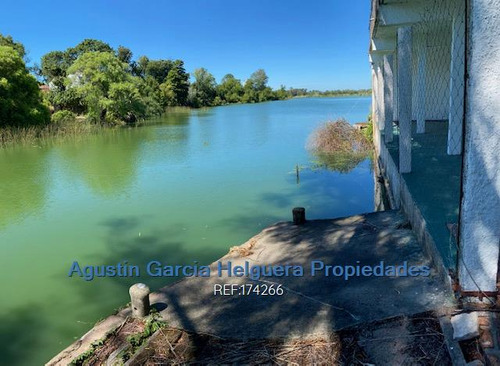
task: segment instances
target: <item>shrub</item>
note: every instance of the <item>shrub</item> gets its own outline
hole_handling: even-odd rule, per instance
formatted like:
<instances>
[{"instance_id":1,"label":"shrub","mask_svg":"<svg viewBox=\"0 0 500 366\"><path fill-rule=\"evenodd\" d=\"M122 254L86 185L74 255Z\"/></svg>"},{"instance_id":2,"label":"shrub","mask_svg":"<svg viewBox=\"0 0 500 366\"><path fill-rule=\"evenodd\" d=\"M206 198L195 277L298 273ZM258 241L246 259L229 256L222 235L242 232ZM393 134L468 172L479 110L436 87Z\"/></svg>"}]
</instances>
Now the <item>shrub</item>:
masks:
<instances>
[{"instance_id":1,"label":"shrub","mask_svg":"<svg viewBox=\"0 0 500 366\"><path fill-rule=\"evenodd\" d=\"M308 141L308 149L314 153L318 159L317 164L342 173L346 173L352 170L362 161L370 157L372 145L363 132L359 131L342 118L336 121L328 122L313 132Z\"/></svg>"},{"instance_id":2,"label":"shrub","mask_svg":"<svg viewBox=\"0 0 500 366\"><path fill-rule=\"evenodd\" d=\"M339 119L336 121L326 123L326 124L314 131L308 142L309 149L319 153L355 153L364 154L371 150L371 144L365 137L363 133L356 129L343 119Z\"/></svg>"},{"instance_id":3,"label":"shrub","mask_svg":"<svg viewBox=\"0 0 500 366\"><path fill-rule=\"evenodd\" d=\"M54 113L51 118L52 122L58 124L65 124L74 122L76 120L76 116L73 112L66 110L61 110Z\"/></svg>"}]
</instances>

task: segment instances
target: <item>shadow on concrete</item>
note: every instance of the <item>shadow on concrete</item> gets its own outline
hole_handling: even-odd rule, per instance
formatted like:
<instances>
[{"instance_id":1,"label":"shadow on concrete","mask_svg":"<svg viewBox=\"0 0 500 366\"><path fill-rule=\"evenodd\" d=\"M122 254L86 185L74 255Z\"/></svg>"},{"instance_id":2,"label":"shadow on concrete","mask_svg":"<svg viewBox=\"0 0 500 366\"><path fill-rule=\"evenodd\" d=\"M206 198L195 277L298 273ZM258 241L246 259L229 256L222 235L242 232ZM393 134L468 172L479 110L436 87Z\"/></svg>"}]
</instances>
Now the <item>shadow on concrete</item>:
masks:
<instances>
[{"instance_id":1,"label":"shadow on concrete","mask_svg":"<svg viewBox=\"0 0 500 366\"><path fill-rule=\"evenodd\" d=\"M404 217L399 212L389 211L351 217L343 219L310 221L302 226L295 226L287 222L275 224L220 260L225 266L229 260L234 265L243 265L246 260L251 265L301 265L304 269L304 276L274 277L262 278L256 281L243 277L218 277L216 265L212 265L212 276L208 278L188 278L163 288L152 297L154 301L169 304L161 313L171 326L227 338L246 339L276 338L280 339L328 337L331 332L360 323L401 315L408 315L439 308L451 303L451 294L433 273L430 277L354 277L347 280L338 277L310 274L311 261L319 260L332 265L375 265L383 261L388 265L402 265L405 260L410 265L432 265L424 256ZM260 285L281 285L284 290L283 296L238 295L226 296L214 295L215 284Z\"/></svg>"},{"instance_id":2,"label":"shadow on concrete","mask_svg":"<svg viewBox=\"0 0 500 366\"><path fill-rule=\"evenodd\" d=\"M416 134L416 123L412 123L412 172L402 175L413 198L417 204L428 225L428 229L433 238L446 266L455 270L457 257L457 250L446 224L458 222L458 216L460 200L460 186L462 157L458 155L453 156L447 154L447 135L448 125L447 121L426 121L426 132L422 134ZM399 166L399 135L395 133L393 143L385 143L397 167Z\"/></svg>"}]
</instances>

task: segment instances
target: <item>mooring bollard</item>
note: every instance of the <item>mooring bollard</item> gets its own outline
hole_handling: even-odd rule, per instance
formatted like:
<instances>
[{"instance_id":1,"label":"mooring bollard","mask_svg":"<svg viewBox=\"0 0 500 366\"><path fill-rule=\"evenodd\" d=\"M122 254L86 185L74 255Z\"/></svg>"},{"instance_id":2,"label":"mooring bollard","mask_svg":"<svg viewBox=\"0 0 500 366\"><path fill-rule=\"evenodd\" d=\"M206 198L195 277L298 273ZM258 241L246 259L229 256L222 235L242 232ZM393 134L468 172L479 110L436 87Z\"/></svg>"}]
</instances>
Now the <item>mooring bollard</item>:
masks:
<instances>
[{"instance_id":1,"label":"mooring bollard","mask_svg":"<svg viewBox=\"0 0 500 366\"><path fill-rule=\"evenodd\" d=\"M150 290L148 286L142 283L138 283L130 286L129 292L131 299L132 317L144 317L148 315L150 311L150 305L149 298Z\"/></svg>"},{"instance_id":2,"label":"mooring bollard","mask_svg":"<svg viewBox=\"0 0 500 366\"><path fill-rule=\"evenodd\" d=\"M301 207L296 207L292 209L293 217L293 222L295 225L299 225L304 224L306 220L305 217L305 208Z\"/></svg>"}]
</instances>

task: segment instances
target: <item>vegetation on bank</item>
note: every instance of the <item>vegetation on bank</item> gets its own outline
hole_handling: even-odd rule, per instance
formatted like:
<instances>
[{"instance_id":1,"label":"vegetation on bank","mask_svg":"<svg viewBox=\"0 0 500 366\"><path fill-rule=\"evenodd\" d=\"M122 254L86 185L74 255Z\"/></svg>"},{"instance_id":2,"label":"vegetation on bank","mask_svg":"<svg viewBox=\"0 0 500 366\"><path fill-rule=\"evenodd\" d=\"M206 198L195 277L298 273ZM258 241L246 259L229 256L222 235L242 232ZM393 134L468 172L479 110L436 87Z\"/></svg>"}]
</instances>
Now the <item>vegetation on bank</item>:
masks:
<instances>
[{"instance_id":1,"label":"vegetation on bank","mask_svg":"<svg viewBox=\"0 0 500 366\"><path fill-rule=\"evenodd\" d=\"M234 103L253 103L288 98L284 88L273 90L267 85L268 77L263 69L258 70L243 84L231 74L227 74L218 85L213 75L203 68L196 69L192 75L192 83L182 60L150 59L144 55L133 61L133 54L128 48L121 46L115 50L107 43L97 40L87 39L75 46L62 51L52 51L41 57L41 64L31 69L44 84L43 98L40 97L39 87L34 77L30 75L23 59L26 55L23 45L8 37L0 36L0 76L2 81L0 91L2 98L0 127L9 126L21 127L48 124L50 120L48 110L57 111L67 111L80 115L85 115L88 121L95 124L107 124L134 123L138 120L163 113L167 107L179 106L198 107L213 106Z\"/></svg>"},{"instance_id":2,"label":"vegetation on bank","mask_svg":"<svg viewBox=\"0 0 500 366\"><path fill-rule=\"evenodd\" d=\"M12 47L4 45L0 42L0 127L7 125L20 126L25 125L26 121L29 121L30 125L40 125L48 123L50 116L48 108L44 104L40 95L38 84L35 79L29 73L22 58L24 56L19 51Z\"/></svg>"},{"instance_id":3,"label":"vegetation on bank","mask_svg":"<svg viewBox=\"0 0 500 366\"><path fill-rule=\"evenodd\" d=\"M150 59L146 56L141 56L136 61L132 59L132 53L128 48L121 46L115 51L106 43L96 40L85 40L79 44L64 51L52 51L42 57L41 64L36 73L49 85L48 100L55 110L69 110L78 114L86 114L92 123L134 123L140 119L160 114L168 107L178 106L199 107L213 106L241 102L260 102L270 100L284 99L286 95L267 86L268 78L264 70L258 70L251 75L244 85L231 74L226 75L218 85L213 75L203 68L196 69L193 73L191 82L182 60Z\"/></svg>"},{"instance_id":4,"label":"vegetation on bank","mask_svg":"<svg viewBox=\"0 0 500 366\"><path fill-rule=\"evenodd\" d=\"M353 169L361 162L371 156L372 144L368 135L365 131L369 130L369 126L363 130L359 130L354 127L343 119L337 119L339 120L327 122L312 133L308 141L308 149L316 156L318 165L325 166L332 170L338 171L342 173L350 172Z\"/></svg>"},{"instance_id":5,"label":"vegetation on bank","mask_svg":"<svg viewBox=\"0 0 500 366\"><path fill-rule=\"evenodd\" d=\"M127 318L119 327L108 333L102 338L92 343L89 348L71 361L69 365L74 366L85 366L98 364L102 364L103 360L107 360L107 364L120 365L124 364L133 357L143 344L147 342L152 335L166 327L166 322L162 320L158 312L154 310L145 319Z\"/></svg>"},{"instance_id":6,"label":"vegetation on bank","mask_svg":"<svg viewBox=\"0 0 500 366\"><path fill-rule=\"evenodd\" d=\"M0 148L16 144L20 144L22 145L48 141L55 138L59 139L68 138L76 138L85 135L97 134L105 127L100 125L90 123L86 121L84 117L78 117L72 122L53 122L43 125L35 125L22 127L16 126L7 126L0 129Z\"/></svg>"},{"instance_id":7,"label":"vegetation on bank","mask_svg":"<svg viewBox=\"0 0 500 366\"><path fill-rule=\"evenodd\" d=\"M144 56L134 59L131 50L121 45L116 50L101 40L85 39L74 47L49 52L42 57L40 64L28 69L26 65L26 51L22 44L0 34L0 146L17 142L31 142L35 139L53 136L73 135L97 132L100 126L130 125L146 118L164 113L169 107L189 107L194 108L216 106L235 103L255 103L301 96L321 96L364 95L365 91L344 90L323 92L281 88L275 91L267 85L268 77L264 70L258 69L243 83L231 74L226 74L218 84L213 75L204 68L196 69L191 75L185 71L183 60L158 59L154 60Z\"/></svg>"}]
</instances>

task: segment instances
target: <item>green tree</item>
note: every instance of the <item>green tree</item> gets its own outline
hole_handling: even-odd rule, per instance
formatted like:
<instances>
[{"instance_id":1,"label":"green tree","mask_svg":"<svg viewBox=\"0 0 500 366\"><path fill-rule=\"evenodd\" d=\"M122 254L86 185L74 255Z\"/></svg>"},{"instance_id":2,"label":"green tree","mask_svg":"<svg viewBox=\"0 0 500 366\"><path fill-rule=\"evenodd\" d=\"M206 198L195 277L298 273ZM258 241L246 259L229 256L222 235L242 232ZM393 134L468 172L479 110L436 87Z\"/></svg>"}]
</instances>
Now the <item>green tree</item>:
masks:
<instances>
[{"instance_id":1,"label":"green tree","mask_svg":"<svg viewBox=\"0 0 500 366\"><path fill-rule=\"evenodd\" d=\"M145 106L145 115L148 116L157 115L162 113L163 109L162 97L159 84L153 77L149 76L145 78L134 77L135 80L137 80L138 87L141 94L142 100Z\"/></svg>"},{"instance_id":2,"label":"green tree","mask_svg":"<svg viewBox=\"0 0 500 366\"><path fill-rule=\"evenodd\" d=\"M223 102L228 103L236 103L240 102L242 97L244 93L244 90L240 80L235 78L233 74L226 74L222 79L220 83L217 88L218 95L222 100Z\"/></svg>"},{"instance_id":3,"label":"green tree","mask_svg":"<svg viewBox=\"0 0 500 366\"><path fill-rule=\"evenodd\" d=\"M132 73L136 76L138 76L144 78L146 77L146 70L149 62L149 58L146 56L140 56L137 62L132 62Z\"/></svg>"},{"instance_id":4,"label":"green tree","mask_svg":"<svg viewBox=\"0 0 500 366\"><path fill-rule=\"evenodd\" d=\"M145 76L152 76L160 84L164 82L169 72L173 66L173 62L170 60L149 60L146 66L145 71Z\"/></svg>"},{"instance_id":5,"label":"green tree","mask_svg":"<svg viewBox=\"0 0 500 366\"><path fill-rule=\"evenodd\" d=\"M125 63L127 64L131 64L132 59L133 55L132 51L128 48L120 45L117 50L116 53L117 56L120 61Z\"/></svg>"},{"instance_id":6,"label":"green tree","mask_svg":"<svg viewBox=\"0 0 500 366\"><path fill-rule=\"evenodd\" d=\"M146 107L142 100L137 84L132 81L113 83L110 86L108 96L109 101L107 105L110 117L115 120L120 120L129 123L134 123L139 118L145 117Z\"/></svg>"},{"instance_id":7,"label":"green tree","mask_svg":"<svg viewBox=\"0 0 500 366\"><path fill-rule=\"evenodd\" d=\"M267 86L268 79L267 75L263 69L259 69L251 74L250 78L245 82L245 86L244 88L245 94L242 101L249 103L253 103L266 101L276 99L276 97L271 88Z\"/></svg>"},{"instance_id":8,"label":"green tree","mask_svg":"<svg viewBox=\"0 0 500 366\"><path fill-rule=\"evenodd\" d=\"M245 103L254 103L258 102L258 93L255 89L251 80L249 79L245 81L244 90L244 94L242 97L242 102Z\"/></svg>"},{"instance_id":9,"label":"green tree","mask_svg":"<svg viewBox=\"0 0 500 366\"><path fill-rule=\"evenodd\" d=\"M53 106L55 110L68 110L77 114L81 114L86 113L87 109L86 103L82 94L78 92L77 88L73 88L63 89L55 88L49 92L47 96L49 103Z\"/></svg>"},{"instance_id":10,"label":"green tree","mask_svg":"<svg viewBox=\"0 0 500 366\"><path fill-rule=\"evenodd\" d=\"M47 124L50 120L50 114L48 108L42 102L42 100L36 79L29 73L19 51L9 46L0 46L0 126L21 126Z\"/></svg>"},{"instance_id":11,"label":"green tree","mask_svg":"<svg viewBox=\"0 0 500 366\"><path fill-rule=\"evenodd\" d=\"M274 92L276 99L281 100L287 99L289 96L289 94L286 89L284 85L281 85L280 89L279 89L275 91Z\"/></svg>"},{"instance_id":12,"label":"green tree","mask_svg":"<svg viewBox=\"0 0 500 366\"><path fill-rule=\"evenodd\" d=\"M64 51L52 51L42 56L41 63L38 72L49 85L52 88L48 95L48 99L56 110L63 109L67 109L77 113L82 113L86 111L86 105L80 93L76 93L74 89L66 89L68 71L69 67L82 55L89 52L112 52L113 50L108 44L98 40L86 39L74 47L71 47ZM75 75L69 75L71 78Z\"/></svg>"},{"instance_id":13,"label":"green tree","mask_svg":"<svg viewBox=\"0 0 500 366\"><path fill-rule=\"evenodd\" d=\"M258 102L263 102L277 99L275 94L271 88L269 87L265 87L264 89L258 92Z\"/></svg>"},{"instance_id":14,"label":"green tree","mask_svg":"<svg viewBox=\"0 0 500 366\"><path fill-rule=\"evenodd\" d=\"M127 73L127 65L119 60L113 53L107 52L87 52L80 56L67 71L68 75L66 82L68 88L75 88L85 101L87 107L89 119L94 122L104 122L110 106L115 113L111 117L123 116L123 109L117 107L113 109L113 104L112 97L116 97L123 94L122 92L125 87L123 85L119 88L113 84L128 82L132 82L132 76ZM130 112L134 114L134 109L130 103ZM125 88L131 88L128 84ZM111 93L110 90L117 90Z\"/></svg>"},{"instance_id":15,"label":"green tree","mask_svg":"<svg viewBox=\"0 0 500 366\"><path fill-rule=\"evenodd\" d=\"M89 52L114 52L110 45L104 42L99 40L89 39L85 39L74 47L70 48L66 50L67 55L71 63L75 61L82 55Z\"/></svg>"},{"instance_id":16,"label":"green tree","mask_svg":"<svg viewBox=\"0 0 500 366\"><path fill-rule=\"evenodd\" d=\"M268 80L268 76L267 75L263 69L258 69L258 70L251 74L249 80L253 89L257 92L262 91L266 88Z\"/></svg>"},{"instance_id":17,"label":"green tree","mask_svg":"<svg viewBox=\"0 0 500 366\"><path fill-rule=\"evenodd\" d=\"M216 95L216 81L212 74L208 72L205 68L200 68L195 70L193 74L195 79L195 81L191 84L189 92L189 104L194 107L212 106Z\"/></svg>"},{"instance_id":18,"label":"green tree","mask_svg":"<svg viewBox=\"0 0 500 366\"><path fill-rule=\"evenodd\" d=\"M165 82L160 85L160 90L161 88L163 98L166 106L183 106L187 104L188 93L189 87L189 74L185 70L183 61L179 60L173 61L173 65L166 78Z\"/></svg>"},{"instance_id":19,"label":"green tree","mask_svg":"<svg viewBox=\"0 0 500 366\"><path fill-rule=\"evenodd\" d=\"M66 76L66 72L70 65L70 61L66 52L60 51L52 51L41 57L40 75L44 78L46 82L50 83L57 88L64 91L64 79Z\"/></svg>"},{"instance_id":20,"label":"green tree","mask_svg":"<svg viewBox=\"0 0 500 366\"><path fill-rule=\"evenodd\" d=\"M12 37L13 36L3 36L0 32L0 46L7 46L12 48L17 51L20 56L23 60L26 56L26 52L23 44L19 42L14 41Z\"/></svg>"}]
</instances>

